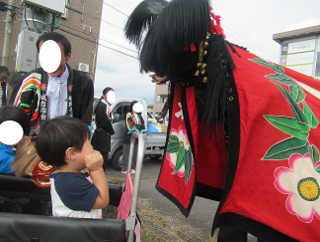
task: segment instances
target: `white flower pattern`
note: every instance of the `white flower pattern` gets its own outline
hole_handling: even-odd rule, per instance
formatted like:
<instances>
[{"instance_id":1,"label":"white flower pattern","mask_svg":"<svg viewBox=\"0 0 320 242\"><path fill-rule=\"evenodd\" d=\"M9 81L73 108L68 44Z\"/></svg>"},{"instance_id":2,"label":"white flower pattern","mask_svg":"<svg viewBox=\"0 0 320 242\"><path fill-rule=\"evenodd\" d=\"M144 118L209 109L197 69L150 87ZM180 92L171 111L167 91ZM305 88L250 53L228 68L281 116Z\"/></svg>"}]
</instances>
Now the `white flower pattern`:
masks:
<instances>
[{"instance_id":1,"label":"white flower pattern","mask_svg":"<svg viewBox=\"0 0 320 242\"><path fill-rule=\"evenodd\" d=\"M303 156L299 154L292 154L289 159L289 164L290 168L284 167L279 167L276 169L274 174L276 178L274 184L277 189L282 193L289 194L286 201L286 207L288 211L292 214L297 216L299 220L305 223L309 223L313 221L314 215L320 220L320 198L319 200L320 190L319 186L320 182L320 175L315 169L319 164L319 162L314 166L311 158L309 154Z\"/></svg>"},{"instance_id":2,"label":"white flower pattern","mask_svg":"<svg viewBox=\"0 0 320 242\"><path fill-rule=\"evenodd\" d=\"M189 149L190 145L189 139L188 138L187 131L182 128L182 126L180 126L178 131L175 129L171 129L170 134L170 135L174 135L178 137L180 142L184 144L184 148L187 150ZM176 166L177 160L177 154L175 153L168 153L167 152L166 157L169 161L170 166L173 168L177 167ZM185 165L184 165L179 169L178 174L181 178L182 177L185 175Z\"/></svg>"},{"instance_id":3,"label":"white flower pattern","mask_svg":"<svg viewBox=\"0 0 320 242\"><path fill-rule=\"evenodd\" d=\"M185 120L184 119L182 108L181 102L179 102L178 105L180 107L180 111L176 112L175 115L178 119L181 115L181 120Z\"/></svg>"}]
</instances>

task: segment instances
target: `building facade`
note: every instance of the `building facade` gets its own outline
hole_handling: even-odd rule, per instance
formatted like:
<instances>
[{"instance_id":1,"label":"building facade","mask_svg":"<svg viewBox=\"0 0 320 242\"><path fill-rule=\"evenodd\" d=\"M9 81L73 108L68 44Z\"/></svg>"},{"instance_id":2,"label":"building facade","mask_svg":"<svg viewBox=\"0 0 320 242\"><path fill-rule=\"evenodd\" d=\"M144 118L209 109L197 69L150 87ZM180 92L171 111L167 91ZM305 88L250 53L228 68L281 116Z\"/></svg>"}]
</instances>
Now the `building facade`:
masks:
<instances>
[{"instance_id":1,"label":"building facade","mask_svg":"<svg viewBox=\"0 0 320 242\"><path fill-rule=\"evenodd\" d=\"M280 33L272 35L274 40L281 45L280 64L296 71L315 78L320 80L320 25L301 29Z\"/></svg>"},{"instance_id":2,"label":"building facade","mask_svg":"<svg viewBox=\"0 0 320 242\"><path fill-rule=\"evenodd\" d=\"M66 8L64 13L60 19L57 18L55 22L56 31L64 35L68 38L72 45L71 58L68 63L73 69L80 70L86 73L94 81L99 40L103 2L99 0L65 0L67 5L78 12ZM14 17L11 33L11 43L10 45L8 66L10 73L14 73L15 71L19 71L19 67L16 64L18 45L18 36L22 30L21 26L24 25L28 31L33 32L31 31L39 32L39 28L42 28L45 32L48 29L38 20L35 21L35 14L27 16L24 11L23 6L21 6L21 0L14 0L15 10L16 13ZM7 12L0 12L0 33L5 33L5 23ZM1 54L4 47L4 36L0 40ZM10 78L14 75L10 74L8 82L10 86ZM3 2L7 3L11 2L8 0L2 0ZM33 42L32 47L36 45ZM37 56L37 52L33 54Z\"/></svg>"},{"instance_id":3,"label":"building facade","mask_svg":"<svg viewBox=\"0 0 320 242\"><path fill-rule=\"evenodd\" d=\"M156 85L155 90L154 100L153 111L153 116L158 118L160 113L163 108L166 101L168 97L168 81L167 84Z\"/></svg>"}]
</instances>

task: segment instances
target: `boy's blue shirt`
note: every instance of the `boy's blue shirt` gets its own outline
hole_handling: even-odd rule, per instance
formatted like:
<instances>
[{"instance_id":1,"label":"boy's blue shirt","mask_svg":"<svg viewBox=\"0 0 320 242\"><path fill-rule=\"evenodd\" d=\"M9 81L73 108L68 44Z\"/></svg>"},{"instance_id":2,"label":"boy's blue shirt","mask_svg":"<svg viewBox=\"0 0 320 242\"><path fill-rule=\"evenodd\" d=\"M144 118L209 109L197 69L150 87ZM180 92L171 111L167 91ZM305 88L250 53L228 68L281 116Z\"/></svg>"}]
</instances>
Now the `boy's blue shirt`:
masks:
<instances>
[{"instance_id":1,"label":"boy's blue shirt","mask_svg":"<svg viewBox=\"0 0 320 242\"><path fill-rule=\"evenodd\" d=\"M12 174L13 172L11 168L11 164L14 160L15 156L13 150L13 148L7 145L0 143L0 173L5 174Z\"/></svg>"}]
</instances>

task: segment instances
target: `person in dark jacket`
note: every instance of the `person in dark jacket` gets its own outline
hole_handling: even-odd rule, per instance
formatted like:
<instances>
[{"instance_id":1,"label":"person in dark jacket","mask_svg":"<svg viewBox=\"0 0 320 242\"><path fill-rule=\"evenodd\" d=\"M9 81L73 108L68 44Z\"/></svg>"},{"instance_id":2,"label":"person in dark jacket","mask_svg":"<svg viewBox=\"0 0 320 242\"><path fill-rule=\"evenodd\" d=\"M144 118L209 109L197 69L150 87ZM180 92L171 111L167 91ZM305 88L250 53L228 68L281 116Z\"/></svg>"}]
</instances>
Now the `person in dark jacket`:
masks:
<instances>
[{"instance_id":1,"label":"person in dark jacket","mask_svg":"<svg viewBox=\"0 0 320 242\"><path fill-rule=\"evenodd\" d=\"M110 151L111 139L111 135L115 134L113 128L111 119L112 113L110 113L110 107L114 101L115 97L114 89L108 87L103 90L103 94L94 112L95 112L96 116L95 120L96 124L96 129L91 140L91 143L94 149L100 151L104 159L103 169L105 170L107 165L108 157L108 152Z\"/></svg>"},{"instance_id":2,"label":"person in dark jacket","mask_svg":"<svg viewBox=\"0 0 320 242\"><path fill-rule=\"evenodd\" d=\"M135 108L142 105L137 101L133 101L130 106L130 109L126 116L126 125L127 131L125 135L123 146L123 166L121 172L122 173L126 174L128 171L128 162L130 145L131 135L134 131L135 132L141 133L146 132L143 118L142 117L140 108ZM136 138L133 157L131 170L131 174L135 173L136 160L137 152L137 145L138 141Z\"/></svg>"},{"instance_id":3,"label":"person in dark jacket","mask_svg":"<svg viewBox=\"0 0 320 242\"><path fill-rule=\"evenodd\" d=\"M65 115L79 119L83 121L90 127L92 118L93 101L94 93L93 83L91 79L83 73L72 69L67 63L71 57L71 45L68 39L64 36L56 32L49 32L40 36L36 43L39 53L48 40L56 42L60 49L61 55L60 63L57 70L51 73L46 72L43 68L39 68L30 72L19 81L13 92L10 99L10 103L24 110L29 116L34 131L36 131L41 121L52 119L56 117Z\"/></svg>"},{"instance_id":4,"label":"person in dark jacket","mask_svg":"<svg viewBox=\"0 0 320 242\"><path fill-rule=\"evenodd\" d=\"M7 91L6 82L9 76L9 71L7 67L5 66L0 66L0 107L5 106L6 106L7 102Z\"/></svg>"}]
</instances>

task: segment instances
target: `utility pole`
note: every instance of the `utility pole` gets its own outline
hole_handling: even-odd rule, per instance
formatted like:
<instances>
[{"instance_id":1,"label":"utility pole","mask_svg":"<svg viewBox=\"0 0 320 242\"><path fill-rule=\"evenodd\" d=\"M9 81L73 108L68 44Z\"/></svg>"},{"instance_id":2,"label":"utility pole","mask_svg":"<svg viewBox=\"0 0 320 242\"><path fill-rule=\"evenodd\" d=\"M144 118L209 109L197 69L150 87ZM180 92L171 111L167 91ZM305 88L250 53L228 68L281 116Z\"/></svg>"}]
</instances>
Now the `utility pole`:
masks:
<instances>
[{"instance_id":1,"label":"utility pole","mask_svg":"<svg viewBox=\"0 0 320 242\"><path fill-rule=\"evenodd\" d=\"M2 61L1 65L4 66L8 67L9 61L10 50L11 40L12 29L13 15L13 9L14 1L16 0L9 0L9 10L7 13L5 24L5 29L4 40L2 56Z\"/></svg>"}]
</instances>

